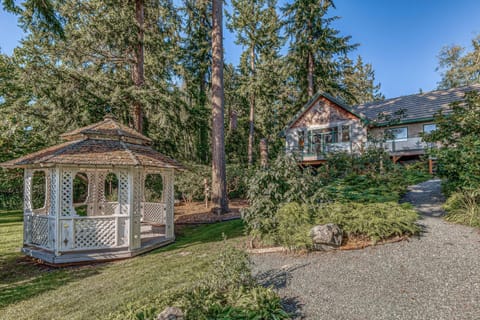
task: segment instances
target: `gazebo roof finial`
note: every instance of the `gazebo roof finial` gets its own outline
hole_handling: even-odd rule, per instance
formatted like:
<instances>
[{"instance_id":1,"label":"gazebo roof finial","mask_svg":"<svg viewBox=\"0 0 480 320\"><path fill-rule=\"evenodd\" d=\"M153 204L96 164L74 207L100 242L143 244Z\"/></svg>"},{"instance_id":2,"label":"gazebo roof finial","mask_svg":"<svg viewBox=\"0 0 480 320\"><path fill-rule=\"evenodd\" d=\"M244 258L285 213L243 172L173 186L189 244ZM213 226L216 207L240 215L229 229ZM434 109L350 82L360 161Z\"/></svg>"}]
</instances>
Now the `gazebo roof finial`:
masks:
<instances>
[{"instance_id":1,"label":"gazebo roof finial","mask_svg":"<svg viewBox=\"0 0 480 320\"><path fill-rule=\"evenodd\" d=\"M111 120L118 121L117 117L113 114L111 105L106 104L104 110L105 108L105 114L103 119L106 120Z\"/></svg>"}]
</instances>

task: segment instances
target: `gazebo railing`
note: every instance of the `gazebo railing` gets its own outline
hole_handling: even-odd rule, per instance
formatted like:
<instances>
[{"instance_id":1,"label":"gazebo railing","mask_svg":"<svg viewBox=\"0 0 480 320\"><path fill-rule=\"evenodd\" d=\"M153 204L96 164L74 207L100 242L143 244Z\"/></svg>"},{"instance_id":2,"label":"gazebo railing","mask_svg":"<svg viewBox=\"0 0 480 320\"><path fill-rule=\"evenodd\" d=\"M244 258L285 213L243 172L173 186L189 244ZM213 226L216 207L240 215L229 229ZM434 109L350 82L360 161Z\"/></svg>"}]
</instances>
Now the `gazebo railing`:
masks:
<instances>
[{"instance_id":1,"label":"gazebo railing","mask_svg":"<svg viewBox=\"0 0 480 320\"><path fill-rule=\"evenodd\" d=\"M103 208L104 215L112 215L119 214L120 212L120 204L117 202L105 202L103 203L104 207L104 210Z\"/></svg>"},{"instance_id":2,"label":"gazebo railing","mask_svg":"<svg viewBox=\"0 0 480 320\"><path fill-rule=\"evenodd\" d=\"M141 206L141 210L142 222L146 222L151 223L165 225L166 223L166 207L165 203L143 202L142 202Z\"/></svg>"},{"instance_id":3,"label":"gazebo railing","mask_svg":"<svg viewBox=\"0 0 480 320\"><path fill-rule=\"evenodd\" d=\"M70 217L64 217L60 218L60 244L63 251L90 250L95 249L118 248L129 246L128 228L129 230L129 217L121 215L114 215L112 216L88 216L82 217L78 216Z\"/></svg>"},{"instance_id":4,"label":"gazebo railing","mask_svg":"<svg viewBox=\"0 0 480 320\"><path fill-rule=\"evenodd\" d=\"M54 217L42 214L29 213L31 214L25 214L24 219L24 227L25 237L24 237L26 244L33 245L43 248L47 249L51 249L51 242L49 238L49 223L54 223L55 219Z\"/></svg>"}]
</instances>

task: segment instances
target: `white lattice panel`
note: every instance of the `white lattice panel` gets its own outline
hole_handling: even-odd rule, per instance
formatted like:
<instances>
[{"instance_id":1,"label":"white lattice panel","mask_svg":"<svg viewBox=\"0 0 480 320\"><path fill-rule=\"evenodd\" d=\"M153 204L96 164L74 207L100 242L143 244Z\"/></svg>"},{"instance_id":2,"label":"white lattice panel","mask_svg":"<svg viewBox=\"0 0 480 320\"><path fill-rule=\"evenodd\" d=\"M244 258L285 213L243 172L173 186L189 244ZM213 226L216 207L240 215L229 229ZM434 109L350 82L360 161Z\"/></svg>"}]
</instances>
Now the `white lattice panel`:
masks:
<instances>
[{"instance_id":1,"label":"white lattice panel","mask_svg":"<svg viewBox=\"0 0 480 320\"><path fill-rule=\"evenodd\" d=\"M106 202L104 203L103 204L103 215L112 215L119 214L119 207L120 209L119 203L115 202Z\"/></svg>"},{"instance_id":2,"label":"white lattice panel","mask_svg":"<svg viewBox=\"0 0 480 320\"><path fill-rule=\"evenodd\" d=\"M49 190L50 196L50 204L49 215L54 216L56 215L57 211L57 201L58 197L57 193L58 187L58 181L57 170L53 169L49 169L50 182L50 186Z\"/></svg>"},{"instance_id":3,"label":"white lattice panel","mask_svg":"<svg viewBox=\"0 0 480 320\"><path fill-rule=\"evenodd\" d=\"M128 172L119 172L118 176L119 198L118 198L120 205L120 214L123 215L128 215L129 213L129 179Z\"/></svg>"},{"instance_id":4,"label":"white lattice panel","mask_svg":"<svg viewBox=\"0 0 480 320\"><path fill-rule=\"evenodd\" d=\"M116 243L116 227L114 218L97 218L93 219L81 219L75 220L74 230L75 234L75 248L80 249L96 249L114 247Z\"/></svg>"},{"instance_id":5,"label":"white lattice panel","mask_svg":"<svg viewBox=\"0 0 480 320\"><path fill-rule=\"evenodd\" d=\"M62 174L62 179L60 187L61 193L61 216L69 216L74 212L72 203L73 183L73 179L75 175L75 171L64 170Z\"/></svg>"},{"instance_id":6,"label":"white lattice panel","mask_svg":"<svg viewBox=\"0 0 480 320\"><path fill-rule=\"evenodd\" d=\"M31 244L32 244L47 248L49 247L49 225L47 216L31 216L30 220L31 226L30 225L31 239Z\"/></svg>"},{"instance_id":7,"label":"white lattice panel","mask_svg":"<svg viewBox=\"0 0 480 320\"><path fill-rule=\"evenodd\" d=\"M149 222L157 224L165 224L166 222L166 208L165 204L161 203L143 202L142 205L142 220L145 222Z\"/></svg>"},{"instance_id":8,"label":"white lattice panel","mask_svg":"<svg viewBox=\"0 0 480 320\"><path fill-rule=\"evenodd\" d=\"M33 172L30 170L25 170L24 177L24 208L25 212L31 212L32 210L32 203L31 199L32 185Z\"/></svg>"}]
</instances>

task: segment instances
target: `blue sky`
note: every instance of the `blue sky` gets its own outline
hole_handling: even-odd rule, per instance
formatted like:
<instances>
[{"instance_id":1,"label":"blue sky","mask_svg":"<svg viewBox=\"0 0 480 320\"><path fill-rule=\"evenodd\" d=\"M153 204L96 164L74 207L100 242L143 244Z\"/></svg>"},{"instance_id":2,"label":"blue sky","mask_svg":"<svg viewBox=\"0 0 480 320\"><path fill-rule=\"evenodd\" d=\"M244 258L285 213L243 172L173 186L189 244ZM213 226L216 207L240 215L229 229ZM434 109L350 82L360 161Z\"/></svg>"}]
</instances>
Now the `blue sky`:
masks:
<instances>
[{"instance_id":1,"label":"blue sky","mask_svg":"<svg viewBox=\"0 0 480 320\"><path fill-rule=\"evenodd\" d=\"M389 98L418 92L420 88L424 91L434 90L440 78L439 72L435 71L438 62L437 55L443 46L454 44L470 47L470 40L480 33L480 0L360 0L335 0L336 9L331 13L342 17L333 24L344 35L352 35L352 42L361 44L358 50L352 54L352 58L360 54L366 62L373 63L377 81L382 85L381 91ZM17 26L16 16L0 11L0 47L3 53L11 54L23 34ZM225 57L227 61L236 64L242 49L234 45L234 36L225 29ZM287 1L279 0L281 4Z\"/></svg>"}]
</instances>

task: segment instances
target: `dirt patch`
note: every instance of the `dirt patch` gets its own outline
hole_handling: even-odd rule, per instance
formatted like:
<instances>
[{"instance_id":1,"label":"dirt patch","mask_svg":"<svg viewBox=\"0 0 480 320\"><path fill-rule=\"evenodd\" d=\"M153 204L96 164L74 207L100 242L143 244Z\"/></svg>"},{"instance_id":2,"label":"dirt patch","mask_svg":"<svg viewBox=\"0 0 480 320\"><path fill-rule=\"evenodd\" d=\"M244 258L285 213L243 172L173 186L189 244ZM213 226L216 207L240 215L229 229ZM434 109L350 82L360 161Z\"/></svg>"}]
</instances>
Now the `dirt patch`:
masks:
<instances>
[{"instance_id":1,"label":"dirt patch","mask_svg":"<svg viewBox=\"0 0 480 320\"><path fill-rule=\"evenodd\" d=\"M241 199L234 199L229 201L229 206L230 212L226 214L222 215L216 215L211 212L212 208L211 202L207 208L204 202L198 202L184 203L175 206L175 224L196 224L209 223L228 220L235 219L240 217L240 209L248 207L248 201Z\"/></svg>"}]
</instances>

